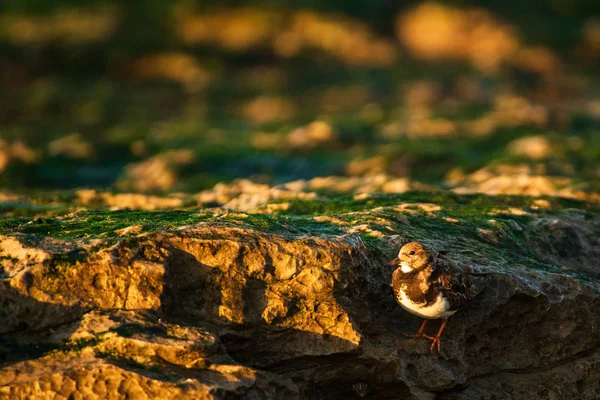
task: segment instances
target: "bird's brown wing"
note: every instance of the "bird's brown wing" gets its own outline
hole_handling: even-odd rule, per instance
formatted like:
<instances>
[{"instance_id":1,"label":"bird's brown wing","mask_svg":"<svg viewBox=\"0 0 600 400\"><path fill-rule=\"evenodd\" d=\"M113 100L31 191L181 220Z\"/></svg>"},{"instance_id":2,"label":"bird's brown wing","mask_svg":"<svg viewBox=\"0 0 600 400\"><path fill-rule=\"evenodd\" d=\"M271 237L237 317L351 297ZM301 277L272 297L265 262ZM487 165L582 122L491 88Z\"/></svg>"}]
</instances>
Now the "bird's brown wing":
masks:
<instances>
[{"instance_id":1,"label":"bird's brown wing","mask_svg":"<svg viewBox=\"0 0 600 400\"><path fill-rule=\"evenodd\" d=\"M451 272L441 271L433 281L438 287L450 304L450 310L457 310L464 307L470 300L478 294L478 289L469 276L462 272Z\"/></svg>"}]
</instances>

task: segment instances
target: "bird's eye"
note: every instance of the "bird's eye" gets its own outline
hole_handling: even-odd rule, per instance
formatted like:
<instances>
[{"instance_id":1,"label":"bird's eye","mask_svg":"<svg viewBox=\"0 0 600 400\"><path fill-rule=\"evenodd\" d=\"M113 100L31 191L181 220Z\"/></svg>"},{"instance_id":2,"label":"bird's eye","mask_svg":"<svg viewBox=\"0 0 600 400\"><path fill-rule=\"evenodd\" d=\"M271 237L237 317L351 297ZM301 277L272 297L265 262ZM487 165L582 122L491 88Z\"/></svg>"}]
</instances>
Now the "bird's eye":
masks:
<instances>
[{"instance_id":1,"label":"bird's eye","mask_svg":"<svg viewBox=\"0 0 600 400\"><path fill-rule=\"evenodd\" d=\"M413 251L412 249L409 253L409 255L414 255L415 253L414 249Z\"/></svg>"}]
</instances>

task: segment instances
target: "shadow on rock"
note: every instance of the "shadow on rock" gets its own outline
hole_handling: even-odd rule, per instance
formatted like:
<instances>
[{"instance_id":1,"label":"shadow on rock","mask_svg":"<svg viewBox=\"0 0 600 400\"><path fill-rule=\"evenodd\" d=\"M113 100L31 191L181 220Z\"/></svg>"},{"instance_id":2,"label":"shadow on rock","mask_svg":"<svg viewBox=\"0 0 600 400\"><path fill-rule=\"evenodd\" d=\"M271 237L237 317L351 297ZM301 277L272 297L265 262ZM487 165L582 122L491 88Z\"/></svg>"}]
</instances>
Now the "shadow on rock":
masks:
<instances>
[{"instance_id":1,"label":"shadow on rock","mask_svg":"<svg viewBox=\"0 0 600 400\"><path fill-rule=\"evenodd\" d=\"M362 357L356 334L336 295L339 267L347 260L313 239L289 241L276 237L268 244L252 238L237 245L202 241L188 242L184 251L180 243L163 245L169 254L165 262L165 281L161 308L167 320L192 325L207 323L214 327L228 355L238 363L292 379L306 399L321 394L331 399L349 395L354 392L352 386L368 377L381 377L386 382L393 381L394 370L388 364ZM287 279L276 279L277 275L284 275L291 264L295 265L294 273ZM289 257L284 253L291 250L304 253L304 258L295 258L292 252ZM376 389L373 385L369 390L376 394ZM220 254L221 258L215 259L213 254Z\"/></svg>"},{"instance_id":2,"label":"shadow on rock","mask_svg":"<svg viewBox=\"0 0 600 400\"><path fill-rule=\"evenodd\" d=\"M60 347L77 328L79 319L89 309L78 304L70 306L54 303L40 301L30 296L25 295L19 290L11 286L11 280L7 279L0 282L0 333L0 368L14 363L40 357L47 353ZM12 278L26 282L33 278L26 271L23 277Z\"/></svg>"}]
</instances>

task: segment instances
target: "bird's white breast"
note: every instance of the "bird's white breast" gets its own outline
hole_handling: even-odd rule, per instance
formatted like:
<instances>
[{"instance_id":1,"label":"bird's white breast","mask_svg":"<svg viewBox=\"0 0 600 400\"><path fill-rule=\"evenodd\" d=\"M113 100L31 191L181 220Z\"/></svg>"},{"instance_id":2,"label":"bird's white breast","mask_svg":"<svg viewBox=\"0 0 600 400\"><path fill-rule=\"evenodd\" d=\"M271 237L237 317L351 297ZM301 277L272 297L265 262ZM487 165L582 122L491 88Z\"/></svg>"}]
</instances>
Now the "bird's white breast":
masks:
<instances>
[{"instance_id":1,"label":"bird's white breast","mask_svg":"<svg viewBox=\"0 0 600 400\"><path fill-rule=\"evenodd\" d=\"M401 270L403 273L407 273L411 272L413 268L406 263L404 262L402 262L401 265Z\"/></svg>"},{"instance_id":2,"label":"bird's white breast","mask_svg":"<svg viewBox=\"0 0 600 400\"><path fill-rule=\"evenodd\" d=\"M397 300L404 309L413 314L426 319L432 319L447 318L455 313L457 310L449 310L450 306L447 300L443 296L439 295L434 303L428 305L424 303L416 303L410 300L404 291L400 289Z\"/></svg>"}]
</instances>

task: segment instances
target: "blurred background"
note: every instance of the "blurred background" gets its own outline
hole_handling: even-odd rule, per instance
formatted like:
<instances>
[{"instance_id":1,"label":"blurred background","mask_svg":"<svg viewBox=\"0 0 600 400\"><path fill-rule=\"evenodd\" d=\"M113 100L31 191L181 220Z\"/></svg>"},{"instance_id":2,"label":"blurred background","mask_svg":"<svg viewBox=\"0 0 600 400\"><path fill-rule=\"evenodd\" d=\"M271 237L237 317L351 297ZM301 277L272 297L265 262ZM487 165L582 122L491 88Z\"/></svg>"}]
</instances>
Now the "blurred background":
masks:
<instances>
[{"instance_id":1,"label":"blurred background","mask_svg":"<svg viewBox=\"0 0 600 400\"><path fill-rule=\"evenodd\" d=\"M0 182L5 197L30 191L76 189L80 201L93 201L101 193L194 194L197 204L224 204L236 194L287 183L286 191L332 190L354 192L450 189L462 193L550 195L598 199L600 172L600 5L596 0L536 0L520 2L462 0L439 2L384 0L327 2L312 0L207 1L3 0L0 4Z\"/></svg>"}]
</instances>

